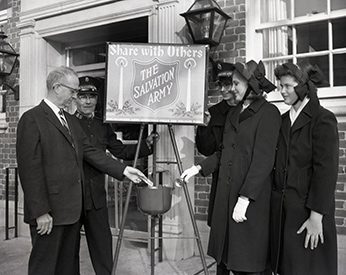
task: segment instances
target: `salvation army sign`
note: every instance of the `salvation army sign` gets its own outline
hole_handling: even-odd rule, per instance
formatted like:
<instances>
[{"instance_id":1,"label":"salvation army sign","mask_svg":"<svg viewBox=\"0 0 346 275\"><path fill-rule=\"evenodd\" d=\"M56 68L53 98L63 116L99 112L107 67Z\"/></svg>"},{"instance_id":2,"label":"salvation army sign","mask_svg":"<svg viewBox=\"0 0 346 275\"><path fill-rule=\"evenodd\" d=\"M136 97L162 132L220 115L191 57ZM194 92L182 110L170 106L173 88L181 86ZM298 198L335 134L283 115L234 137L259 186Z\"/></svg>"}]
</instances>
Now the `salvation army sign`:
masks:
<instances>
[{"instance_id":1,"label":"salvation army sign","mask_svg":"<svg viewBox=\"0 0 346 275\"><path fill-rule=\"evenodd\" d=\"M188 45L168 44L108 43L107 51L106 101L105 122L153 123L192 124L204 124L204 117L207 81L206 83L208 46L202 45Z\"/></svg>"},{"instance_id":2,"label":"salvation army sign","mask_svg":"<svg viewBox=\"0 0 346 275\"><path fill-rule=\"evenodd\" d=\"M159 60L155 59L149 63L141 63L137 61L134 61L134 70L133 93L131 93L135 102L144 107L154 111L169 105L175 101L178 95L177 81L178 77L177 72L178 62L166 64ZM154 76L148 79L146 73L148 73L147 67Z\"/></svg>"}]
</instances>

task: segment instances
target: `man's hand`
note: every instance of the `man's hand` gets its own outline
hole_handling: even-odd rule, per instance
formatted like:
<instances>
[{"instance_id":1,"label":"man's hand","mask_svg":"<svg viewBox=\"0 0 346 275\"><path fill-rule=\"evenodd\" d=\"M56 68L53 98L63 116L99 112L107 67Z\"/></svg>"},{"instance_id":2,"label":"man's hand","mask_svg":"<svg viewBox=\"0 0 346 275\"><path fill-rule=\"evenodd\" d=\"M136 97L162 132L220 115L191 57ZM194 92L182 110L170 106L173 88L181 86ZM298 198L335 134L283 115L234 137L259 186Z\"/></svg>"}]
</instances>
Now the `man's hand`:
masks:
<instances>
[{"instance_id":1,"label":"man's hand","mask_svg":"<svg viewBox=\"0 0 346 275\"><path fill-rule=\"evenodd\" d=\"M249 200L247 197L241 196L237 198L239 199L238 200L234 208L232 216L233 220L237 222L237 223L246 221L247 220L246 215L247 208L249 204Z\"/></svg>"},{"instance_id":2,"label":"man's hand","mask_svg":"<svg viewBox=\"0 0 346 275\"><path fill-rule=\"evenodd\" d=\"M193 166L187 169L181 174L180 178L186 182L192 177L198 174L201 169L201 166L199 165L195 165L197 166Z\"/></svg>"},{"instance_id":3,"label":"man's hand","mask_svg":"<svg viewBox=\"0 0 346 275\"><path fill-rule=\"evenodd\" d=\"M37 225L37 233L41 235L47 234L47 235L51 233L53 226L53 219L50 214L47 213L41 216L36 219Z\"/></svg>"},{"instance_id":4,"label":"man's hand","mask_svg":"<svg viewBox=\"0 0 346 275\"><path fill-rule=\"evenodd\" d=\"M133 182L136 183L140 183L143 178L146 178L146 176L139 170L135 168L130 166L126 166L126 168L124 170L123 175L125 176Z\"/></svg>"},{"instance_id":5,"label":"man's hand","mask_svg":"<svg viewBox=\"0 0 346 275\"><path fill-rule=\"evenodd\" d=\"M317 212L311 210L310 216L303 224L299 229L296 234L301 234L306 228L306 234L304 246L306 248L308 248L310 241L310 249L312 250L318 246L319 239L320 239L322 244L324 243L323 230L322 221L323 215Z\"/></svg>"}]
</instances>

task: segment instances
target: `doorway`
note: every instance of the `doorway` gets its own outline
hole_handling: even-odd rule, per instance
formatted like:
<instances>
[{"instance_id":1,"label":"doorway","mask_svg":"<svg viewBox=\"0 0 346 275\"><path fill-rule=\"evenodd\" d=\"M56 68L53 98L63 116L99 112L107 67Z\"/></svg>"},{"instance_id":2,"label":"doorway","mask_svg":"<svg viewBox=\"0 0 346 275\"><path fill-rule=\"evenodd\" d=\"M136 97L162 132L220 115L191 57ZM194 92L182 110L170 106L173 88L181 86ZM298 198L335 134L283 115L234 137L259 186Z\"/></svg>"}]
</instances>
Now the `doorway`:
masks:
<instances>
[{"instance_id":1,"label":"doorway","mask_svg":"<svg viewBox=\"0 0 346 275\"><path fill-rule=\"evenodd\" d=\"M79 76L89 76L97 78L104 83L106 72L106 42L123 42L144 43L148 43L148 17L142 17L134 19L128 20L62 34L55 35L47 38L52 44L57 43L65 47L66 64L77 72ZM125 203L128 183L124 182L120 182L106 175L105 186L107 193L107 199L109 215L109 220L113 235L118 234L123 211L123 207ZM137 210L136 188L133 188L126 220L125 227L124 237L133 240L147 242L148 222L148 218ZM139 132L139 124L119 124L111 126L116 132L118 139L121 139L124 144L136 144ZM104 108L104 102L103 98L107 92L100 88L98 107L100 113ZM147 171L148 165L147 158L141 158L137 163L138 168L143 171ZM72 113L76 110L72 105L70 112ZM132 166L132 161L128 161L124 163ZM144 133L144 139L147 134L147 129Z\"/></svg>"}]
</instances>

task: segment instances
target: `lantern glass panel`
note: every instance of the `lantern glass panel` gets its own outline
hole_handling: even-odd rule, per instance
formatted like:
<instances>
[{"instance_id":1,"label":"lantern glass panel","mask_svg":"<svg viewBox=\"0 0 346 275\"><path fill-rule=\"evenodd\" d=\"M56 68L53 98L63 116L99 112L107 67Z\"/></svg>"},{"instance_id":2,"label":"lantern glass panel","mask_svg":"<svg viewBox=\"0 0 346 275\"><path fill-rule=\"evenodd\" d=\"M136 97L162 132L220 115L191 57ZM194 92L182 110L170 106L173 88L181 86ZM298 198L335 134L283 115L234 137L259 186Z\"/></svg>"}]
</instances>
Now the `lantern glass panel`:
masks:
<instances>
[{"instance_id":1,"label":"lantern glass panel","mask_svg":"<svg viewBox=\"0 0 346 275\"><path fill-rule=\"evenodd\" d=\"M211 38L218 43L220 43L220 42L223 32L227 19L219 13L217 12L215 12L214 15L214 23L213 34Z\"/></svg>"},{"instance_id":2,"label":"lantern glass panel","mask_svg":"<svg viewBox=\"0 0 346 275\"><path fill-rule=\"evenodd\" d=\"M5 53L0 52L0 74L9 74L11 73L14 66L15 62L18 56L12 55Z\"/></svg>"},{"instance_id":3,"label":"lantern glass panel","mask_svg":"<svg viewBox=\"0 0 346 275\"><path fill-rule=\"evenodd\" d=\"M2 40L2 44L0 41L0 50L1 52L6 51L4 52L14 53L12 54L16 55L16 53L13 49L7 42L3 41Z\"/></svg>"},{"instance_id":4,"label":"lantern glass panel","mask_svg":"<svg viewBox=\"0 0 346 275\"><path fill-rule=\"evenodd\" d=\"M211 34L211 13L209 12L204 12L206 13L195 14L188 17L189 22L192 32L195 41L202 41L209 38Z\"/></svg>"},{"instance_id":5,"label":"lantern glass panel","mask_svg":"<svg viewBox=\"0 0 346 275\"><path fill-rule=\"evenodd\" d=\"M16 53L9 43L6 43L8 42L2 40L0 43L0 74L3 75L8 75L11 73L16 61L18 55Z\"/></svg>"}]
</instances>

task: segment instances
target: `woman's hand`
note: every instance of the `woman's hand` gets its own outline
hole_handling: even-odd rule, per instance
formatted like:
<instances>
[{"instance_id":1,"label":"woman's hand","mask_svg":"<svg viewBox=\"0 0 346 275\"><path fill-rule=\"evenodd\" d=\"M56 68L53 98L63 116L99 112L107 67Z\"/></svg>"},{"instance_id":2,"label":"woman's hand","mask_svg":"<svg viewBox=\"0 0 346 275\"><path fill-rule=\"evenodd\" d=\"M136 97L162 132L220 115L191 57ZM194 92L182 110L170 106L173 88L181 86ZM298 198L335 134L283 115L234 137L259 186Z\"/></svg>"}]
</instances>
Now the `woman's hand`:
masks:
<instances>
[{"instance_id":1,"label":"woman's hand","mask_svg":"<svg viewBox=\"0 0 346 275\"><path fill-rule=\"evenodd\" d=\"M233 220L237 222L237 223L246 221L247 220L246 215L247 208L250 202L248 198L243 196L239 196L241 197L238 197L238 200L234 208L232 216Z\"/></svg>"},{"instance_id":2,"label":"woman's hand","mask_svg":"<svg viewBox=\"0 0 346 275\"><path fill-rule=\"evenodd\" d=\"M181 174L180 178L186 182L192 177L198 174L201 169L201 166L199 165L194 166L196 165L193 166L187 169Z\"/></svg>"},{"instance_id":3,"label":"woman's hand","mask_svg":"<svg viewBox=\"0 0 346 275\"><path fill-rule=\"evenodd\" d=\"M303 224L299 229L296 234L301 234L306 228L306 234L304 246L306 248L308 248L310 241L310 249L312 250L318 246L319 239L320 239L322 244L324 243L323 230L322 221L323 215L317 212L311 210L310 216Z\"/></svg>"}]
</instances>

